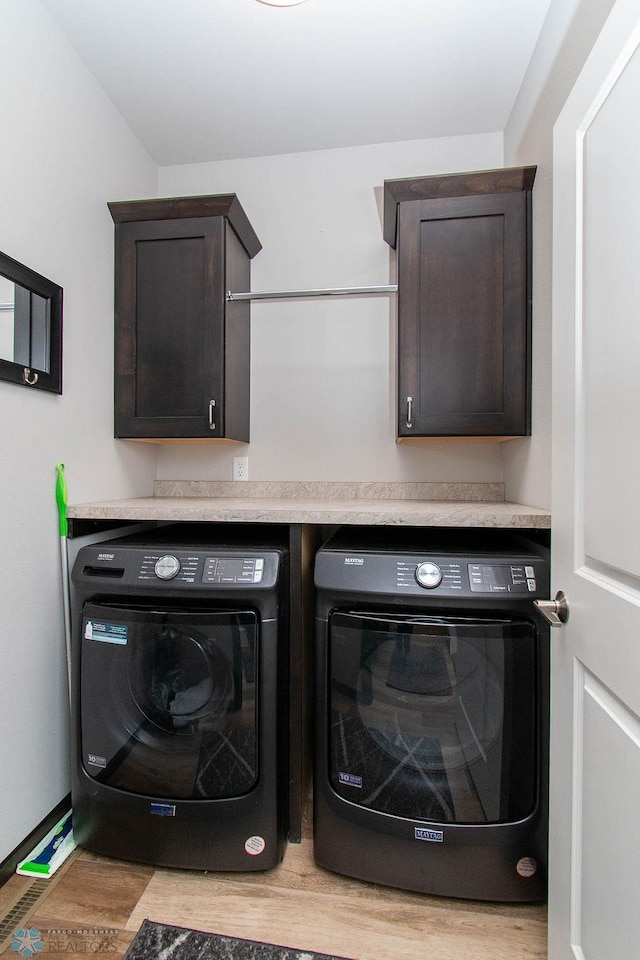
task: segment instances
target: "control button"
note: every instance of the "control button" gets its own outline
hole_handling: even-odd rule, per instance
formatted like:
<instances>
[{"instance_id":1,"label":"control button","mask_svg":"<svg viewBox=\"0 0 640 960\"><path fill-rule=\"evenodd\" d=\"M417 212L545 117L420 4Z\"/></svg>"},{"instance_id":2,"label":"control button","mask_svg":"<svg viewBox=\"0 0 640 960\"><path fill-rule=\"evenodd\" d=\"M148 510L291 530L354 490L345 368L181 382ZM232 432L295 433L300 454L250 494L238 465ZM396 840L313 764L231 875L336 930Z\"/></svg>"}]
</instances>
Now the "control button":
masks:
<instances>
[{"instance_id":1,"label":"control button","mask_svg":"<svg viewBox=\"0 0 640 960\"><path fill-rule=\"evenodd\" d=\"M527 579L531 579L535 578L535 574L534 567L532 566L527 565L526 567L525 565L525 574L527 578Z\"/></svg>"},{"instance_id":2,"label":"control button","mask_svg":"<svg viewBox=\"0 0 640 960\"><path fill-rule=\"evenodd\" d=\"M426 561L419 564L415 571L415 577L418 583L423 587L427 589L432 589L436 587L441 583L443 575L441 569L433 562Z\"/></svg>"},{"instance_id":3,"label":"control button","mask_svg":"<svg viewBox=\"0 0 640 960\"><path fill-rule=\"evenodd\" d=\"M154 568L156 576L162 580L169 580L175 577L180 572L180 563L178 559L171 555L165 555L157 560Z\"/></svg>"},{"instance_id":4,"label":"control button","mask_svg":"<svg viewBox=\"0 0 640 960\"><path fill-rule=\"evenodd\" d=\"M531 592L535 592L536 590L536 580L531 578L530 577L527 581L528 590Z\"/></svg>"}]
</instances>

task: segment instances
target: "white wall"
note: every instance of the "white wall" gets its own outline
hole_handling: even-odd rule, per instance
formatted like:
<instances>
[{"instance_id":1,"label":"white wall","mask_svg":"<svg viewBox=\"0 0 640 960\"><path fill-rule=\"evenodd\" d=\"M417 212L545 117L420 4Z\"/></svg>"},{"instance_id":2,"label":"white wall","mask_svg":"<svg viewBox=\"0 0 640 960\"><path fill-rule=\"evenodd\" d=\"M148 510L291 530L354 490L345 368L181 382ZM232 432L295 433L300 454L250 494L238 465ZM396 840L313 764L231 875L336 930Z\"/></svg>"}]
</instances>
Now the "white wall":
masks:
<instances>
[{"instance_id":1,"label":"white wall","mask_svg":"<svg viewBox=\"0 0 640 960\"><path fill-rule=\"evenodd\" d=\"M547 506L551 506L551 369L552 153L553 126L583 64L613 4L613 0L552 0L551 7L518 97L505 131L505 165L536 164L538 168L533 193L534 223L533 268L533 400L532 438L504 444L504 476L507 498L518 502Z\"/></svg>"},{"instance_id":2,"label":"white wall","mask_svg":"<svg viewBox=\"0 0 640 960\"><path fill-rule=\"evenodd\" d=\"M233 455L249 455L249 479L361 481L502 481L502 444L395 444L394 297L332 298L252 303L252 366L251 441L250 445L166 446L159 454L159 479L231 479ZM504 163L501 133L160 168L158 193L162 196L236 192L262 243L263 249L252 261L252 290L277 290L387 284L395 281L395 252L383 241L381 211L383 180L500 166Z\"/></svg>"},{"instance_id":3,"label":"white wall","mask_svg":"<svg viewBox=\"0 0 640 960\"><path fill-rule=\"evenodd\" d=\"M68 717L66 698L58 529L55 499L55 463L64 461L71 500L79 501L150 493L155 473L155 449L113 441L112 421L113 309L113 228L106 200L155 195L158 171L36 0L0 0L0 87L2 95L3 148L0 154L0 250L64 287L64 394L60 397L0 381L0 528L2 532L3 568L0 589L0 712L0 765L3 788L0 794L0 862L69 791Z\"/></svg>"}]
</instances>

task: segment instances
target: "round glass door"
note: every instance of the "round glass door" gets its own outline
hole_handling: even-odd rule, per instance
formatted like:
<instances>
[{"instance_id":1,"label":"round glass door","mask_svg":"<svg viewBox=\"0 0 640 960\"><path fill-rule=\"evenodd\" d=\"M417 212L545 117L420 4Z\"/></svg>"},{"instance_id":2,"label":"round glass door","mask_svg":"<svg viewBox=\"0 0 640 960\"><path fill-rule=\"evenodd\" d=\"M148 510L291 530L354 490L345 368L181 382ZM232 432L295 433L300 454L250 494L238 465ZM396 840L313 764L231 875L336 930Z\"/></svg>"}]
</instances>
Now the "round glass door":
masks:
<instances>
[{"instance_id":1,"label":"round glass door","mask_svg":"<svg viewBox=\"0 0 640 960\"><path fill-rule=\"evenodd\" d=\"M259 641L257 613L249 610L174 609L87 602L83 609L81 657L80 709L82 761L88 775L121 790L164 798L218 799L244 795L255 786L258 776L258 703L257 692Z\"/></svg>"},{"instance_id":2,"label":"round glass door","mask_svg":"<svg viewBox=\"0 0 640 960\"><path fill-rule=\"evenodd\" d=\"M221 728L234 704L235 685L239 682L238 668L211 638L194 628L178 628L168 624L154 630L147 630L131 650L128 660L128 680L133 699L141 713L151 723L168 732L189 734L197 721L207 718L207 724Z\"/></svg>"}]
</instances>

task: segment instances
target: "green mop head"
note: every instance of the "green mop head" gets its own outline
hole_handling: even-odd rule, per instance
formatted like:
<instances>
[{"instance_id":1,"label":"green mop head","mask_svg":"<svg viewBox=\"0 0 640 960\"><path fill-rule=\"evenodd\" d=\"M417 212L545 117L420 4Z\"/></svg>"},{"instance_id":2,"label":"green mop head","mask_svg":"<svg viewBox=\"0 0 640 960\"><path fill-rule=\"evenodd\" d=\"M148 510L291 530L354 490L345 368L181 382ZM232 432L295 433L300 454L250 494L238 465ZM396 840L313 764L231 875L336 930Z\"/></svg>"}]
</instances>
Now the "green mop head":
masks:
<instances>
[{"instance_id":1,"label":"green mop head","mask_svg":"<svg viewBox=\"0 0 640 960\"><path fill-rule=\"evenodd\" d=\"M68 857L76 847L72 829L72 814L70 810L47 834L27 857L19 863L16 869L17 874L42 878L50 877Z\"/></svg>"}]
</instances>

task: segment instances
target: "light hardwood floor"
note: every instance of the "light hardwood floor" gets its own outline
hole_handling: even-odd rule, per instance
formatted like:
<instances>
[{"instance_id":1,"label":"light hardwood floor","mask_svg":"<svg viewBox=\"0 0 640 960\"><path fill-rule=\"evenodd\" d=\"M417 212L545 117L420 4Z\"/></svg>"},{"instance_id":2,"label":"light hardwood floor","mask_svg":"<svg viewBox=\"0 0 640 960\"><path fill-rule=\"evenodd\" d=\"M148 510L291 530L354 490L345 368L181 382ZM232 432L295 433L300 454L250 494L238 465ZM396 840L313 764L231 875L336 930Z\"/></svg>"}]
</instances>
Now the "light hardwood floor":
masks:
<instances>
[{"instance_id":1,"label":"light hardwood floor","mask_svg":"<svg viewBox=\"0 0 640 960\"><path fill-rule=\"evenodd\" d=\"M329 873L314 864L310 828L306 822L302 844L289 844L283 862L271 872L246 874L199 873L154 868L99 858L79 849L51 880L37 882L46 888L33 913L19 924L41 929L45 948L36 954L36 960L54 952L95 952L90 937L77 934L66 942L49 931L114 930L105 953L120 959L144 919L363 960L528 960L546 957L546 908L542 905L500 905L431 897L365 883ZM0 890L0 920L33 882L15 875ZM11 959L19 956L5 939L4 954Z\"/></svg>"}]
</instances>

